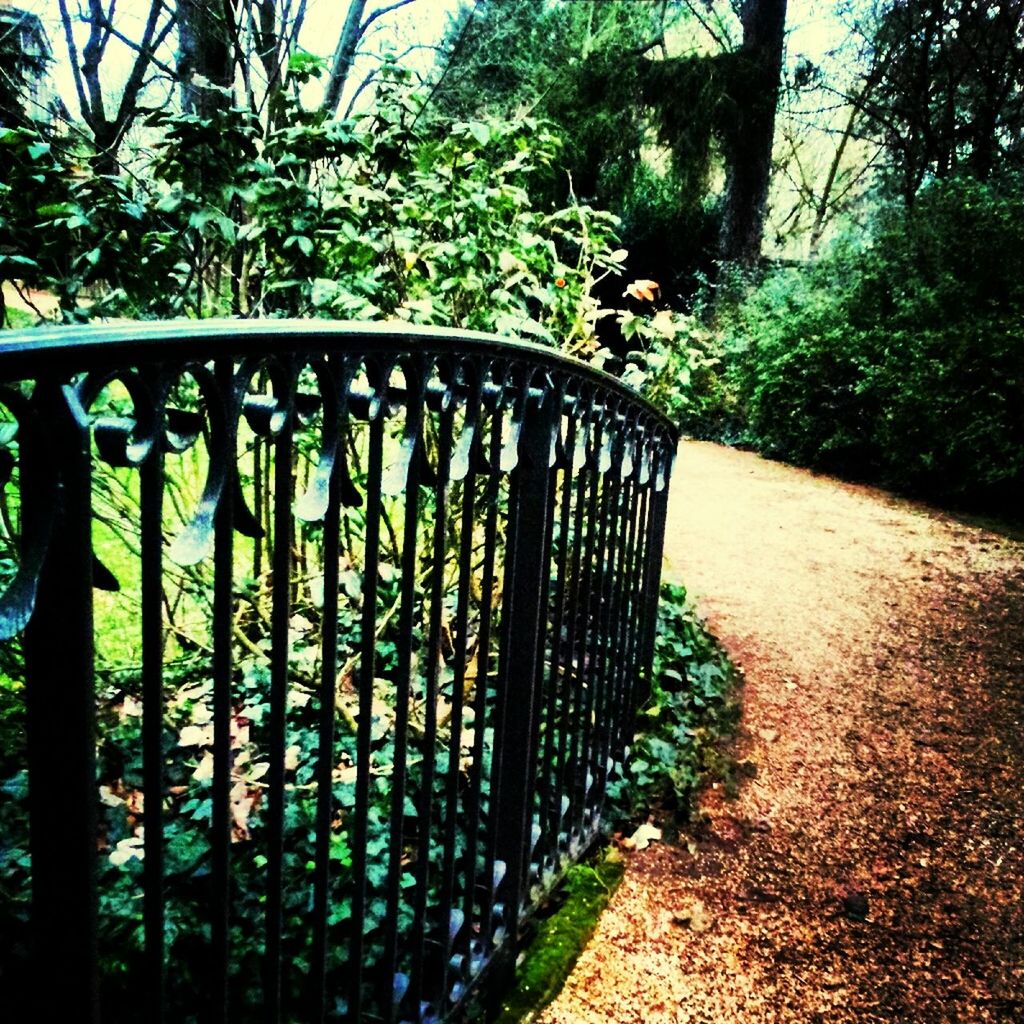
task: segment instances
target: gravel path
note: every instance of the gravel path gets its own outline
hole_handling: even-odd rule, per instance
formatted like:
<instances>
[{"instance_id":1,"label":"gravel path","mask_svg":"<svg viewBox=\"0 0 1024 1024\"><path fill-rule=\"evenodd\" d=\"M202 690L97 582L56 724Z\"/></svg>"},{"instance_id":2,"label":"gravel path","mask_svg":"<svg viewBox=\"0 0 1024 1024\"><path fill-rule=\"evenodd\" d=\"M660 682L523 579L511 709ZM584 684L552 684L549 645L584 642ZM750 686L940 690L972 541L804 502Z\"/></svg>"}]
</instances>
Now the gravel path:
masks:
<instances>
[{"instance_id":1,"label":"gravel path","mask_svg":"<svg viewBox=\"0 0 1024 1024\"><path fill-rule=\"evenodd\" d=\"M561 995L540 1017L541 1024L791 1022L969 1022L1024 1020L1024 543L892 497L709 444L686 442L680 452L667 537L669 574L682 579L745 676L744 715L737 753L751 768L735 801L713 788L704 795L700 819L678 845L657 844L632 855L625 879Z\"/></svg>"}]
</instances>

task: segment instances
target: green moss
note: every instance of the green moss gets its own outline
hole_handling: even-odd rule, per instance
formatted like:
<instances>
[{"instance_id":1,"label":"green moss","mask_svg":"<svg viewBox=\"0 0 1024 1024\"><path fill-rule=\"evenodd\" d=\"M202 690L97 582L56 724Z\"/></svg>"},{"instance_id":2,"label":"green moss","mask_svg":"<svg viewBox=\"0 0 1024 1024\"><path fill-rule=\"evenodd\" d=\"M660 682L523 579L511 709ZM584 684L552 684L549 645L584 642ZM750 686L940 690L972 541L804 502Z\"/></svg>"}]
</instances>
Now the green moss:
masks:
<instances>
[{"instance_id":1,"label":"green moss","mask_svg":"<svg viewBox=\"0 0 1024 1024\"><path fill-rule=\"evenodd\" d=\"M595 862L575 865L567 873L564 883L565 901L555 913L539 923L535 937L527 949L517 970L518 986L503 1003L495 1024L511 1024L530 1019L557 995L570 971L594 931L599 917L622 878L625 862L616 851L608 849L601 852Z\"/></svg>"}]
</instances>

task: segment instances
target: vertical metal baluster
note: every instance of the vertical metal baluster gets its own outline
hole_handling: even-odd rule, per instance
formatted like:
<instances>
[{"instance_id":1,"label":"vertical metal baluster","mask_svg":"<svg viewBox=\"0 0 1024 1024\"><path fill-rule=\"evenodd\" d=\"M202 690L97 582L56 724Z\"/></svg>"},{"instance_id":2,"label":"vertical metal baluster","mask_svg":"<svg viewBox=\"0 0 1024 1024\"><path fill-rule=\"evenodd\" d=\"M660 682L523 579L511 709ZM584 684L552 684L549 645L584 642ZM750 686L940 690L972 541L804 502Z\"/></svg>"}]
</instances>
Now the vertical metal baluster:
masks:
<instances>
[{"instance_id":1,"label":"vertical metal baluster","mask_svg":"<svg viewBox=\"0 0 1024 1024\"><path fill-rule=\"evenodd\" d=\"M644 432L640 449L644 459L638 460L637 473L637 487L639 491L639 507L637 515L637 535L632 580L634 621L628 657L630 686L630 697L627 707L629 715L624 726L631 742L633 725L637 710L646 698L641 677L640 659L644 633L646 627L644 599L645 567L649 560L648 556L650 537L650 504L651 482L648 475L650 466L648 451L650 444L650 432Z\"/></svg>"},{"instance_id":2,"label":"vertical metal baluster","mask_svg":"<svg viewBox=\"0 0 1024 1024\"><path fill-rule=\"evenodd\" d=\"M262 485L263 505L263 512L256 511L257 520L263 516L263 528L265 540L266 555L269 561L273 556L274 545L273 518L269 502L267 498L271 490L271 454L272 440L270 436L257 436L256 443L263 446L262 466L263 472Z\"/></svg>"},{"instance_id":3,"label":"vertical metal baluster","mask_svg":"<svg viewBox=\"0 0 1024 1024\"><path fill-rule=\"evenodd\" d=\"M436 752L438 682L440 662L440 646L444 588L444 573L448 509L448 483L451 451L453 411L450 407L441 411L439 435L431 584L425 703L424 748L421 789L421 802L418 811L420 830L416 866L416 892L412 933L414 944L414 956L410 989L413 1005L418 1008L425 997L427 928L426 919L428 887L430 875L431 828ZM443 933L442 946L447 938L447 923L442 922L440 928Z\"/></svg>"},{"instance_id":4,"label":"vertical metal baluster","mask_svg":"<svg viewBox=\"0 0 1024 1024\"><path fill-rule=\"evenodd\" d=\"M576 520L574 556L574 588L567 641L570 666L573 709L568 785L570 806L567 819L569 831L577 831L577 841L582 841L583 811L582 791L585 785L586 772L583 754L583 736L587 705L586 657L586 617L589 607L594 554L598 527L597 518L600 453L602 442L601 414L592 408L590 432L591 450L585 456L580 473L576 501Z\"/></svg>"},{"instance_id":5,"label":"vertical metal baluster","mask_svg":"<svg viewBox=\"0 0 1024 1024\"><path fill-rule=\"evenodd\" d=\"M645 583L645 634L640 669L640 683L633 711L634 715L639 704L648 694L650 689L657 621L657 616L667 512L668 480L672 464L672 453L666 442L663 448L656 453L652 469L651 518L649 529L649 553L647 561L647 577Z\"/></svg>"},{"instance_id":6,"label":"vertical metal baluster","mask_svg":"<svg viewBox=\"0 0 1024 1024\"><path fill-rule=\"evenodd\" d=\"M349 1003L349 1019L358 1022L362 1014L363 1000L362 985L367 876L366 842L357 839L367 835L369 800L373 686L375 674L376 621L381 509L381 482L386 409L384 392L387 387L386 373L377 385L381 392L375 413L371 409L365 514L363 600L360 637L359 700L354 834L357 838L353 852L352 938L349 968L351 972L351 991Z\"/></svg>"},{"instance_id":7,"label":"vertical metal baluster","mask_svg":"<svg viewBox=\"0 0 1024 1024\"><path fill-rule=\"evenodd\" d=\"M156 428L154 448L140 467L140 510L143 732L144 850L143 878L146 979L146 1019L157 1024L164 1019L165 954L164 941L163 842L164 753L163 748L163 596L162 573L164 461L163 413L161 404L155 411Z\"/></svg>"},{"instance_id":8,"label":"vertical metal baluster","mask_svg":"<svg viewBox=\"0 0 1024 1024\"><path fill-rule=\"evenodd\" d=\"M551 456L561 416L562 394L558 392L545 398L552 407L547 464L546 502L542 520L542 532L535 540L540 589L537 617L537 648L532 719L527 748L523 753L527 767L526 814L523 837L522 868L522 890L527 898L531 893L530 878L536 837L538 844L541 836L534 831L541 828L542 810L537 805L537 785L547 768L540 765L540 737L545 709L544 690L550 633L549 622L550 593L552 577L551 563L554 522L558 506L555 485L557 481L556 469L551 465ZM538 863L538 882L543 869L542 858Z\"/></svg>"},{"instance_id":9,"label":"vertical metal baluster","mask_svg":"<svg viewBox=\"0 0 1024 1024\"><path fill-rule=\"evenodd\" d=\"M542 623L543 593L547 585L548 560L545 556L545 535L551 477L548 461L557 411L551 392L545 392L537 407L527 406L518 465L513 473L515 501L510 520L511 561L506 564L506 642L499 670L500 698L505 708L495 742L496 761L500 757L495 813L497 821L496 853L506 864L504 891L508 956L502 961L506 977L512 972L517 945L524 870L523 857L530 826L529 802L535 768L523 755L530 755L537 705L538 664L542 653ZM512 694L513 679L521 683Z\"/></svg>"},{"instance_id":10,"label":"vertical metal baluster","mask_svg":"<svg viewBox=\"0 0 1024 1024\"><path fill-rule=\"evenodd\" d=\"M508 481L505 540L501 569L501 607L498 625L497 654L495 669L494 700L488 804L488 826L486 840L485 884L490 885L490 912L485 922L484 932L488 947L494 942L498 915L498 894L502 884L498 878L507 879L508 862L500 845L502 831L500 800L501 778L506 748L502 740L508 710L511 639L510 629L514 596L514 574L521 486L519 473L511 472ZM502 902L507 919L510 913L510 905L506 897Z\"/></svg>"},{"instance_id":11,"label":"vertical metal baluster","mask_svg":"<svg viewBox=\"0 0 1024 1024\"><path fill-rule=\"evenodd\" d=\"M502 413L499 404L492 413L487 459L487 477L483 499L486 515L484 527L484 547L481 577L481 605L477 644L477 678L474 712L473 780L469 799L468 818L472 832L467 847L466 923L477 922L482 959L489 956L494 891L493 880L495 872L493 790L489 785L487 792L488 819L486 827L482 819L484 776L484 748L487 731L487 715L491 658L492 612L501 474L499 469ZM483 837L484 872L482 892L478 894L477 866L478 845Z\"/></svg>"},{"instance_id":12,"label":"vertical metal baluster","mask_svg":"<svg viewBox=\"0 0 1024 1024\"><path fill-rule=\"evenodd\" d=\"M562 679L559 685L562 693L558 758L559 768L558 804L556 810L560 827L558 843L560 853L568 852L572 845L572 793L578 747L579 694L578 690L579 674L574 663L578 620L580 612L580 579L586 497L588 490L586 439L584 435L583 460L577 470L574 451L573 460L575 479L566 486L576 486L572 502L572 528L568 572L569 590L565 615L565 638L561 648Z\"/></svg>"},{"instance_id":13,"label":"vertical metal baluster","mask_svg":"<svg viewBox=\"0 0 1024 1024\"><path fill-rule=\"evenodd\" d=\"M621 415L623 406L616 404L612 409L608 468L604 483L605 495L601 515L602 540L600 542L598 604L594 614L595 626L594 638L595 680L594 706L590 758L592 782L592 794L589 804L591 834L596 833L606 776L604 754L609 726L608 718L611 618L613 611L616 561L619 544L618 528L621 505L621 482L620 466L623 450Z\"/></svg>"},{"instance_id":14,"label":"vertical metal baluster","mask_svg":"<svg viewBox=\"0 0 1024 1024\"><path fill-rule=\"evenodd\" d=\"M620 544L619 527L621 515L621 497L622 485L620 467L623 454L623 429L613 416L614 433L611 451L611 463L605 480L606 502L602 517L603 539L600 544L600 556L601 583L598 591L599 602L595 612L594 651L594 730L592 734L592 755L593 797L591 803L594 820L602 803L606 776L606 748L611 726L611 678L613 670L613 653L611 646L615 606L617 560Z\"/></svg>"},{"instance_id":15,"label":"vertical metal baluster","mask_svg":"<svg viewBox=\"0 0 1024 1024\"><path fill-rule=\"evenodd\" d=\"M401 1002L398 974L398 930L403 866L405 805L407 778L409 710L413 671L412 648L415 619L421 452L421 423L423 412L424 367L421 360L406 363L406 433L412 442L404 494L404 518L401 560L401 593L396 661L395 734L392 764L392 781L387 890L386 895L387 905L382 984L388 987L382 994L387 1020L394 1020Z\"/></svg>"},{"instance_id":16,"label":"vertical metal baluster","mask_svg":"<svg viewBox=\"0 0 1024 1024\"><path fill-rule=\"evenodd\" d=\"M577 729L579 733L578 802L575 812L584 846L590 838L588 815L588 797L593 781L593 720L596 712L595 647L595 633L594 624L603 578L604 549L607 537L606 522L608 495L607 467L603 466L605 435L609 430L607 409L603 409L595 433L594 461L591 470L591 488L587 509L588 531L582 603L583 618L578 666L579 678L582 689Z\"/></svg>"},{"instance_id":17,"label":"vertical metal baluster","mask_svg":"<svg viewBox=\"0 0 1024 1024\"><path fill-rule=\"evenodd\" d=\"M289 649L289 622L291 614L291 572L293 481L292 462L293 448L292 369L289 365L286 392L277 396L285 412L285 419L274 441L274 542L272 562L271 651L270 705L268 746L267 875L264 963L264 1019L270 1024L277 1024L281 1016L282 984L281 970L284 803L284 789Z\"/></svg>"},{"instance_id":18,"label":"vertical metal baluster","mask_svg":"<svg viewBox=\"0 0 1024 1024\"><path fill-rule=\"evenodd\" d=\"M72 391L49 379L36 384L32 422L21 431L20 450L23 523L48 515L45 503L52 499L49 474L59 474L58 509L39 579L34 612L24 633L29 784L30 849L32 862L31 973L27 995L33 1006L32 1020L63 1020L71 1007L76 1021L99 1021L96 933L97 812L92 577L90 433L86 417ZM54 813L53 799L61 793L61 812Z\"/></svg>"},{"instance_id":19,"label":"vertical metal baluster","mask_svg":"<svg viewBox=\"0 0 1024 1024\"><path fill-rule=\"evenodd\" d=\"M619 500L613 523L613 533L615 544L609 601L606 615L605 644L606 654L604 674L605 679L603 740L600 752L599 799L603 808L608 774L622 719L627 713L621 702L622 688L622 627L625 616L627 579L626 574L629 533L629 513L631 506L631 479L622 477L622 465L612 466L617 475ZM627 415L619 450L621 459L625 457L629 420Z\"/></svg>"},{"instance_id":20,"label":"vertical metal baluster","mask_svg":"<svg viewBox=\"0 0 1024 1024\"><path fill-rule=\"evenodd\" d=\"M253 511L256 523L260 526L263 504L262 438L256 434L253 439L253 497L254 507ZM259 536L253 536L253 578L258 588L262 571L263 538Z\"/></svg>"},{"instance_id":21,"label":"vertical metal baluster","mask_svg":"<svg viewBox=\"0 0 1024 1024\"><path fill-rule=\"evenodd\" d=\"M457 931L466 926L468 919L464 914L460 929L453 918L455 877L455 855L464 692L468 649L468 632L474 520L476 467L470 454L468 468L463 478L454 656L454 673L451 709L448 760L445 793L445 827L440 910L442 940L446 942L442 966L442 1000L449 997L449 963ZM475 430L479 411L480 390L478 383L470 392L465 405L463 431Z\"/></svg>"},{"instance_id":22,"label":"vertical metal baluster","mask_svg":"<svg viewBox=\"0 0 1024 1024\"><path fill-rule=\"evenodd\" d=\"M634 574L631 578L634 623L626 659L630 689L625 728L629 731L632 727L632 720L644 699L641 672L642 646L647 627L645 598L646 568L649 562L650 520L649 516L651 485L649 481L638 483L640 494L637 522L637 532L636 553L634 559Z\"/></svg>"},{"instance_id":23,"label":"vertical metal baluster","mask_svg":"<svg viewBox=\"0 0 1024 1024\"><path fill-rule=\"evenodd\" d=\"M615 658L618 674L615 699L615 726L611 754L616 763L622 760L624 745L630 740L624 731L630 718L629 710L631 706L633 681L630 676L629 653L637 612L634 599L634 574L636 570L636 543L638 506L636 488L638 447L634 446L633 465L626 482L626 496L624 500L626 534L623 566L619 574L621 586L621 601L617 615L618 634L615 646Z\"/></svg>"},{"instance_id":24,"label":"vertical metal baluster","mask_svg":"<svg viewBox=\"0 0 1024 1024\"><path fill-rule=\"evenodd\" d=\"M231 755L230 750L231 691L233 664L232 635L234 608L233 585L233 489L226 485L220 495L215 516L214 586L213 603L213 705L214 727L211 825L212 867L211 933L212 945L212 989L209 1003L212 1020L226 1023L229 1019L230 901L230 852L231 830L230 790ZM240 402L235 392L234 368L231 359L217 360L215 371L224 424L225 448L223 452L210 451L209 458L233 459L235 455ZM209 409L212 418L219 410Z\"/></svg>"},{"instance_id":25,"label":"vertical metal baluster","mask_svg":"<svg viewBox=\"0 0 1024 1024\"><path fill-rule=\"evenodd\" d=\"M343 464L339 454L345 442L345 428L342 422L336 442L335 460L328 484L328 503L323 522L323 598L321 620L322 639L316 779L317 790L313 920L312 999L313 1023L319 1024L326 1015L326 988L330 879L330 850L334 805L333 791L335 698L337 682L340 503L340 476ZM329 386L338 388L347 387L347 377L342 373L331 373ZM332 400L344 408L347 396L336 394Z\"/></svg>"}]
</instances>

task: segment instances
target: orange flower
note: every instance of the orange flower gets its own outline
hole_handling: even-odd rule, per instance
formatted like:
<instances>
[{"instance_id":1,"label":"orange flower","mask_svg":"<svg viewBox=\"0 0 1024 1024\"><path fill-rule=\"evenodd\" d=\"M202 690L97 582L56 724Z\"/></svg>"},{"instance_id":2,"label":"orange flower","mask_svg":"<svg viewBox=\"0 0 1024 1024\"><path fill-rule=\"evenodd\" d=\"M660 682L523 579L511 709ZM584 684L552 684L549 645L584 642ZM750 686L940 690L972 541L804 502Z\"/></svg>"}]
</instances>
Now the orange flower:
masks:
<instances>
[{"instance_id":1,"label":"orange flower","mask_svg":"<svg viewBox=\"0 0 1024 1024\"><path fill-rule=\"evenodd\" d=\"M660 290L659 284L655 281L643 279L638 279L631 283L623 294L639 300L654 301L655 296L654 293Z\"/></svg>"},{"instance_id":2,"label":"orange flower","mask_svg":"<svg viewBox=\"0 0 1024 1024\"><path fill-rule=\"evenodd\" d=\"M565 279L559 276L554 282L556 287L560 289L565 288L567 283Z\"/></svg>"}]
</instances>

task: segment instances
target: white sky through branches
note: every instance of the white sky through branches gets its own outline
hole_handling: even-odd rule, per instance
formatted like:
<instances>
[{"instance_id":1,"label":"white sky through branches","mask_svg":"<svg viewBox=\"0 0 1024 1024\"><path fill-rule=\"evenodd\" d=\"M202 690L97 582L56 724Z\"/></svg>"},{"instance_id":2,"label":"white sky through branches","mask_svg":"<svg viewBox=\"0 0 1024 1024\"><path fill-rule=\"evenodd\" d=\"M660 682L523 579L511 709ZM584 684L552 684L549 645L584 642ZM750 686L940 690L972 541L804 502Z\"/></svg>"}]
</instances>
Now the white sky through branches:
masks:
<instances>
[{"instance_id":1,"label":"white sky through branches","mask_svg":"<svg viewBox=\"0 0 1024 1024\"><path fill-rule=\"evenodd\" d=\"M371 28L347 87L351 94L382 53L388 50L402 55L403 65L426 75L434 61L436 45L442 37L450 14L458 7L458 0L417 0L377 20ZM834 4L828 0L790 0L788 49L791 58L799 54L817 63L827 60L830 52L842 46L844 27L834 14ZM47 30L56 60L51 71L57 90L73 114L78 113L74 86L57 0L14 0L13 5L38 14ZM305 22L299 41L301 47L311 53L329 59L337 42L348 5L347 0L309 0ZM103 66L104 84L113 98L127 77L134 57L129 48L115 38L110 40ZM141 38L150 0L120 0L115 10L119 30L129 38ZM81 20L75 27L80 50L87 37L87 25ZM173 66L173 35L160 59ZM370 0L366 14L389 4L389 0ZM68 5L73 17L84 4L79 0L69 0ZM318 97L318 87L313 87L303 99L314 104ZM521 0L527 4L539 0Z\"/></svg>"}]
</instances>

